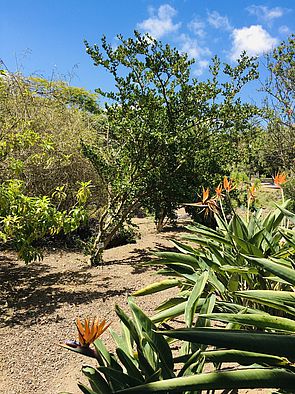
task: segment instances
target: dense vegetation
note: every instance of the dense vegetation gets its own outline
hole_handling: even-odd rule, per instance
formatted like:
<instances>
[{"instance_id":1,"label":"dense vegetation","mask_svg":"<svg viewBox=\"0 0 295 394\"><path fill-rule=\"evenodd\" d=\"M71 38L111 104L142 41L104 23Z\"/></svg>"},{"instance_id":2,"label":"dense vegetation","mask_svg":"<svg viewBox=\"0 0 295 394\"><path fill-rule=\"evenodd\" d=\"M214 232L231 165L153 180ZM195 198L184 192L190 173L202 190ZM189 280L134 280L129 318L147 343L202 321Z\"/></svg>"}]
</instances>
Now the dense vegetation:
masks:
<instances>
[{"instance_id":1,"label":"dense vegetation","mask_svg":"<svg viewBox=\"0 0 295 394\"><path fill-rule=\"evenodd\" d=\"M221 66L219 59L214 58L210 67L211 77L206 82L191 78L191 61L183 54L151 38L135 32L135 37L126 40L119 36L121 43L114 51L103 37L101 47L86 45L87 50L97 66L103 66L114 78L116 90L112 92L97 91L108 100L104 110L100 109L96 96L80 88L73 88L62 82L32 77L28 78L2 70L0 91L1 131L1 174L2 190L11 187L10 179L21 181L23 192L29 197L42 198L46 196L57 210L71 211L76 204L75 195L81 184L90 181L92 194L87 209L89 216L97 219L96 234L89 249L93 265L101 261L103 251L140 207L154 214L158 229L162 229L165 219L175 220L175 211L181 202L192 201L200 186L211 187L233 170L241 171L250 175L258 171L269 176L280 170L293 171L294 143L293 111L294 89L294 40L292 36L287 43L283 43L267 56L269 77L265 84L266 106L262 108L242 102L239 95L245 85L258 77L257 62L243 54L235 67L226 64ZM2 240L18 244L13 238L18 232L5 233L5 216L11 225L22 216L6 209L3 213ZM22 238L21 242L31 248L33 239ZM259 119L267 119L267 127L262 127ZM31 261L37 253L25 260ZM292 193L292 182L288 184Z\"/></svg>"},{"instance_id":2,"label":"dense vegetation","mask_svg":"<svg viewBox=\"0 0 295 394\"><path fill-rule=\"evenodd\" d=\"M46 198L59 213L72 215L76 204L76 193L80 187L87 196L84 200L86 214L81 216L95 219L95 237L87 244L93 265L102 261L102 252L131 219L140 208L154 215L159 231L167 219L175 220L175 211L181 203L193 201L200 187L211 187L221 181L224 175L233 171L245 173L250 176L258 171L269 176L280 170L293 172L294 142L293 111L294 89L294 38L276 48L268 57L269 77L265 84L266 104L263 109L241 101L240 94L245 85L258 78L257 61L242 54L236 66L222 65L217 57L213 58L210 68L211 77L204 82L191 77L192 61L178 51L151 38L135 32L135 36L126 40L119 36L120 44L114 50L103 37L101 46L86 44L86 48L96 65L104 68L113 76L116 89L110 92L96 91L107 100L104 110L97 103L98 96L60 81L50 81L35 77L28 78L2 70L0 84L1 138L0 150L2 190L10 194L11 180L21 182L22 191L27 198ZM21 244L33 248L31 256L24 259L29 262L40 254L33 254L34 242L48 233L63 231L61 227L52 228L54 220L44 226L40 235L29 238L15 230L7 232L7 219L11 225L23 220L21 210L12 211L11 204L4 204L2 211L2 240L14 244ZM75 217L73 230L83 223ZM292 182L288 184L292 193ZM15 239L20 234L21 240Z\"/></svg>"},{"instance_id":3,"label":"dense vegetation","mask_svg":"<svg viewBox=\"0 0 295 394\"><path fill-rule=\"evenodd\" d=\"M116 353L110 353L99 338L107 327L104 322L85 320L84 324L78 321L79 342L66 342L65 348L98 360L98 367L86 366L82 369L90 384L90 388L80 383L81 392L89 394L122 393L181 393L186 394L213 393L220 389L224 393L238 393L239 388L279 388L278 393L294 393L295 383L294 361L295 357L294 346L294 286L295 282L294 265L295 231L284 224L286 217L295 224L295 215L287 209L291 201L287 201L263 218L260 212L248 214L246 220L233 211L230 221L216 213L218 228L214 230L200 224L187 228L192 232L184 238L190 243L174 242L178 252L159 252L156 260L148 263L164 267L158 272L169 277L134 293L134 297L160 292L172 287L178 288L178 293L158 306L156 315L149 317L136 305L134 298L129 297L129 305L132 313L131 318L117 305L116 312L122 324L122 333L111 332L116 348ZM175 328L175 317L183 318L182 327ZM253 204L255 188L249 191L249 201ZM216 328L214 321L224 322L222 328ZM233 363L231 369L227 368L228 363ZM217 205L221 204L220 195Z\"/></svg>"},{"instance_id":4,"label":"dense vegetation","mask_svg":"<svg viewBox=\"0 0 295 394\"><path fill-rule=\"evenodd\" d=\"M135 33L135 38L126 40L119 36L120 44L114 51L103 37L101 49L96 44L93 48L86 42L87 52L91 55L95 65L104 67L113 77L116 85L116 92L98 92L109 100L105 110L106 120L106 128L104 136L94 144L84 143L84 153L90 159L108 191L107 203L100 218L98 234L94 243L92 253L92 260L94 264L100 261L102 252L118 229L133 215L136 209L143 207L154 213L159 229L167 216L172 219L176 208L185 201L191 201L197 187L203 185L207 186L217 181L235 165L241 153L238 148L240 139L249 137L253 131L253 118L259 111L255 106L242 103L238 96L244 85L257 77L257 63L243 54L234 68L228 65L221 66L217 58L213 59L211 67L211 78L205 82L201 82L191 77L191 66L194 61L189 61L186 54L181 54L175 49L163 45L150 37Z\"/></svg>"},{"instance_id":5,"label":"dense vegetation","mask_svg":"<svg viewBox=\"0 0 295 394\"><path fill-rule=\"evenodd\" d=\"M99 368L83 367L91 388L80 384L81 391L88 394L126 393L200 393L203 389L210 393L220 389L225 393L237 393L239 388L279 387L281 393L291 393L295 391L294 354L294 291L295 217L290 199L285 200L283 186L289 198L294 192L294 70L295 38L291 37L267 55L268 78L264 85L265 105L259 108L240 99L243 86L258 78L258 61L242 54L236 65L221 64L218 58L212 58L209 80L201 81L191 77L192 61L184 54L147 36L136 32L133 38L118 37L120 44L114 49L103 37L100 45L84 44L95 65L105 68L113 77L116 90L109 92L96 91L107 101L103 109L98 103L98 96L60 81L53 81L1 71L0 84L0 145L1 167L0 192L0 241L15 248L26 263L42 257L41 251L37 249L38 241L58 233L67 234L95 219L95 234L89 247L92 265L101 263L103 250L141 208L154 216L159 231L166 219L175 220L175 211L182 203L194 201L197 190L203 189L203 196L198 204L214 229L200 223L190 227L184 243L175 242L176 252L160 252L152 264L162 266L159 272L168 278L135 293L134 298L174 287L179 289L177 295L158 307L155 315L149 318L130 297L131 317L117 307L116 312L122 323L122 333L111 332L116 345L116 354L110 354L99 337L107 328L106 322L77 320L79 342L69 342L65 347L98 360ZM244 191L238 187L238 179L249 180L257 172L264 176L274 176L274 182L282 193L282 202L266 215L257 209L255 184L248 184ZM182 315L184 327L175 329L173 319ZM235 370L223 371L223 363L235 363ZM211 328L211 321L224 322L223 329ZM234 209L239 204L245 205L243 215ZM171 352L177 338L180 352ZM209 362L214 372L205 373L204 368ZM231 171L235 173L235 183L227 178Z\"/></svg>"}]
</instances>

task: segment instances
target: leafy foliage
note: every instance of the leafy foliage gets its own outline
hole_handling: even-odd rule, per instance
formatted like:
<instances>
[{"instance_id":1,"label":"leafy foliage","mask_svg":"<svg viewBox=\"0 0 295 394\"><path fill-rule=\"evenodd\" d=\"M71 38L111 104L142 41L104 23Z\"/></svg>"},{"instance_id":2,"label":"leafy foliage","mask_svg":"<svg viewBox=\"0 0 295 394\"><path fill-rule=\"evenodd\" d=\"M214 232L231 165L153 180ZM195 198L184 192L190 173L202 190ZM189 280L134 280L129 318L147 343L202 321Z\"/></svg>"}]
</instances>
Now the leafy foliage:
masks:
<instances>
[{"instance_id":1,"label":"leafy foliage","mask_svg":"<svg viewBox=\"0 0 295 394\"><path fill-rule=\"evenodd\" d=\"M91 160L108 192L108 201L100 215L100 225L97 237L93 247L92 262L98 262L101 258L103 250L119 227L132 216L133 212L141 206L146 207L153 212L160 229L165 217L174 218L174 210L180 203L191 199L198 184L209 184L224 173L226 168L238 157L237 140L251 129L251 120L258 110L254 106L242 103L237 96L244 85L257 77L257 67L254 60L242 55L236 67L226 65L222 68L219 60L214 57L211 68L211 79L203 83L191 77L191 66L193 62L184 54L148 36L135 32L135 38L125 39L118 35L120 43L115 49L102 37L101 49L98 45L90 46L86 41L86 48L96 65L102 67L113 76L117 91L107 92L96 90L108 100L105 111L106 123L100 140L95 144L84 143L84 153ZM221 83L217 80L222 72L226 82Z\"/></svg>"},{"instance_id":2,"label":"leafy foliage","mask_svg":"<svg viewBox=\"0 0 295 394\"><path fill-rule=\"evenodd\" d=\"M241 302L236 296L238 291L243 291L259 289L280 290L291 290L292 272L294 260L294 231L286 229L283 225L285 221L284 216L294 219L294 214L286 209L291 201L287 201L263 218L259 212L251 215L248 223L236 213L228 223L217 216L218 229L214 230L200 224L187 227L192 232L184 237L190 243L173 242L179 252L157 252L158 259L147 264L157 264L165 267L160 273L164 274L170 278L171 287L180 287L179 293L175 299L158 306L158 312L151 320L158 322L180 315L191 308L192 298L194 302L194 308L199 312L212 292L218 296L217 309L224 312L233 311L237 312L241 311L240 304L255 309L255 302ZM200 276L204 271L209 271L208 281L202 292L203 298L195 298L194 290L200 280ZM136 296L147 294L162 290L162 283L152 285L135 293ZM282 267L279 273L273 271L272 266L280 263ZM268 311L267 302L264 309ZM274 273L275 278L268 273ZM276 279L277 276L285 280ZM271 311L273 306L269 304Z\"/></svg>"},{"instance_id":3,"label":"leafy foliage","mask_svg":"<svg viewBox=\"0 0 295 394\"><path fill-rule=\"evenodd\" d=\"M4 71L0 77L0 148L1 182L11 179L18 179L23 181L24 192L31 196L49 196L58 188L62 188L66 198L61 201L62 208L69 209L75 202L75 193L78 182L93 181L93 186L99 185L99 193L93 187L93 196L99 206L104 197L104 190L98 182L98 178L89 161L84 158L81 150L80 141L81 137L90 141L94 138L96 127L101 123L97 101L97 96L89 93L83 89L72 87L61 81L49 81L45 79L33 77L26 78L19 74L15 74Z\"/></svg>"},{"instance_id":4,"label":"leafy foliage","mask_svg":"<svg viewBox=\"0 0 295 394\"><path fill-rule=\"evenodd\" d=\"M295 281L293 262L295 239L295 231L279 226L285 216L295 223L295 214L286 209L287 203L262 219L253 215L247 224L239 216L234 216L229 223L218 220L220 226L217 231L199 225L192 228L194 234L188 239L199 244L199 249L187 244L175 243L180 253L167 252L159 253L160 259L156 262L167 267L160 272L174 277L158 282L136 292L135 296L150 294L176 286L182 288L176 297L168 300L158 308L160 313L150 318L136 305L132 297L128 301L132 314L130 318L118 305L115 310L122 324L121 334L110 332L116 344L116 353L109 353L100 339L94 342L94 348L84 348L82 344L64 345L70 350L95 358L98 362L98 368L87 366L81 369L88 379L91 388L79 383L81 391L88 394L117 393L169 393L198 394L205 390L212 392L223 389L223 393L236 393L243 388L278 388L280 393L293 393L295 385L295 373L293 365L295 359L294 344L295 325L293 319L295 298L293 289ZM183 315L185 328L174 328L173 317ZM281 247L276 239L278 232L285 237L286 246ZM211 321L221 321L223 328L211 328ZM233 370L228 370L225 363L234 363ZM255 289L249 290L253 282ZM209 366L211 372L204 373ZM176 348L179 352L171 352Z\"/></svg>"},{"instance_id":5,"label":"leafy foliage","mask_svg":"<svg viewBox=\"0 0 295 394\"><path fill-rule=\"evenodd\" d=\"M264 149L262 148L263 157L267 167L273 173L279 170L294 170L295 142L295 130L294 125L295 115L294 111L295 97L294 91L295 83L295 76L294 72L295 60L295 36L291 35L287 41L283 42L277 47L271 53L267 55L267 68L269 72L269 77L264 85L263 89L267 94L267 98L265 107L266 117L269 121L266 136L267 142Z\"/></svg>"},{"instance_id":6,"label":"leafy foliage","mask_svg":"<svg viewBox=\"0 0 295 394\"><path fill-rule=\"evenodd\" d=\"M91 388L79 383L81 391L88 394L119 393L199 393L203 390L236 390L240 388L275 387L286 389L294 389L295 375L291 364L295 357L294 350L294 337L288 334L264 333L252 332L241 330L202 328L195 327L186 329L166 330L159 330L130 297L129 304L132 311L132 318L125 314L122 309L116 306L116 312L121 321L122 327L121 334L110 332L116 344L116 353L109 353L100 338L94 342L94 349L76 344L63 345L68 349L96 359L100 365L96 368L89 366L84 366L82 370L90 384ZM172 344L168 338L176 338L190 344L189 350L180 356L175 356L171 351ZM235 362L237 367L232 371L223 370L222 363ZM205 366L212 363L217 371L208 373L203 372ZM253 314L248 314L248 319L252 325L256 323ZM208 345L216 345L216 350L209 349Z\"/></svg>"},{"instance_id":7,"label":"leafy foliage","mask_svg":"<svg viewBox=\"0 0 295 394\"><path fill-rule=\"evenodd\" d=\"M68 210L58 210L53 204L50 198L46 196L40 197L32 197L28 196L23 193L23 182L16 180L4 182L0 186L0 237L3 242L8 242L17 250L19 257L27 263L42 258L42 253L36 246L36 242L48 235L54 235L61 231L68 233L78 228L87 219L87 212L85 208L85 204L87 200L89 184L82 184L77 193L77 202Z\"/></svg>"}]
</instances>

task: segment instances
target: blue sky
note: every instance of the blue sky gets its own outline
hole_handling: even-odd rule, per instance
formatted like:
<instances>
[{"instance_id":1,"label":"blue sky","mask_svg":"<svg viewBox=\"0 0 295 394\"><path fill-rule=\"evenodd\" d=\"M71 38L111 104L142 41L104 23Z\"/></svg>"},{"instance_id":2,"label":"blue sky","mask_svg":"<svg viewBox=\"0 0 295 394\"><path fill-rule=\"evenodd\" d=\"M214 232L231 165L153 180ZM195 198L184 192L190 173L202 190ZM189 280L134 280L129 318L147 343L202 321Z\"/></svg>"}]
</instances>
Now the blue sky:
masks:
<instances>
[{"instance_id":1,"label":"blue sky","mask_svg":"<svg viewBox=\"0 0 295 394\"><path fill-rule=\"evenodd\" d=\"M0 57L10 71L21 70L25 75L36 74L51 78L52 76L70 79L71 84L93 90L98 87L105 89L111 88L111 80L99 69L93 66L91 59L86 53L83 42L84 38L91 43L98 43L101 36L105 34L113 45L117 45L116 34L122 34L127 37L132 35L134 29L149 33L155 37L176 47L181 51L187 52L189 56L196 59L193 71L193 75L201 79L206 77L209 63L212 56L216 54L224 61L233 63L243 48L251 55L261 55L286 38L295 31L295 0L263 0L259 1L237 0L173 0L169 1L147 0L112 0L106 1L96 0L1 0L0 29Z\"/></svg>"}]
</instances>

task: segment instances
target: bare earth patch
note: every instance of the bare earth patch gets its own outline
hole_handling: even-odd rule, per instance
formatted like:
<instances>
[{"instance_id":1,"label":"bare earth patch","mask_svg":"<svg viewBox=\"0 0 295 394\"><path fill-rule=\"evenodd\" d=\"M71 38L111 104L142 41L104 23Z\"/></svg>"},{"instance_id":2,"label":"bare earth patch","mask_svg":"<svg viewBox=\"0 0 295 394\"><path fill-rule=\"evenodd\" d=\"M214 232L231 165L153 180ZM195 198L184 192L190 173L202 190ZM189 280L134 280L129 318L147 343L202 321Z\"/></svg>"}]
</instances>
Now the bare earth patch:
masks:
<instances>
[{"instance_id":1,"label":"bare earth patch","mask_svg":"<svg viewBox=\"0 0 295 394\"><path fill-rule=\"evenodd\" d=\"M0 256L0 343L1 347L0 362L0 392L4 394L56 394L60 392L81 393L76 384L77 380L83 380L80 366L92 363L87 358L79 356L58 346L67 339L75 339L76 335L75 322L76 318L98 316L112 322L112 329L119 329L119 323L113 308L117 304L124 308L127 308L127 295L155 281L155 269L139 265L151 258L151 251L172 248L169 238L175 238L181 236L181 231L170 231L157 234L151 219L137 219L142 237L136 244L123 246L106 250L104 267L90 268L87 264L87 258L80 253L56 252L47 254L43 261L25 266L23 262L18 261L13 253L4 252ZM156 306L172 293L172 289L155 295L138 299L138 304L151 316ZM113 345L109 332L104 332L103 337L107 346L111 349ZM267 391L257 390L244 390L240 393L262 393ZM182 224L186 223L185 215L181 212Z\"/></svg>"}]
</instances>

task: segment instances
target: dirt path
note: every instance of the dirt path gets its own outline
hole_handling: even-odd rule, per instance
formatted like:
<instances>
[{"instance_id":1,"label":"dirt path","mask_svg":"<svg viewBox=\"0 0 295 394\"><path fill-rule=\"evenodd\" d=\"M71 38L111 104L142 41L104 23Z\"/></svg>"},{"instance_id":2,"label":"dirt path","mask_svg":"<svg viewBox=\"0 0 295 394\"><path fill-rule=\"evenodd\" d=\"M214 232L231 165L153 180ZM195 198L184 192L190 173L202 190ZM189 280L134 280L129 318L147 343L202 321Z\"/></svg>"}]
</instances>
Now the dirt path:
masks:
<instances>
[{"instance_id":1,"label":"dirt path","mask_svg":"<svg viewBox=\"0 0 295 394\"><path fill-rule=\"evenodd\" d=\"M139 218L138 223L142 237L136 244L123 246L106 251L104 266L99 268L89 268L86 263L86 257L78 253L59 252L47 254L42 262L27 266L16 260L15 255L11 253L0 253L0 344L1 348L0 359L0 394L56 394L60 392L68 392L74 394L82 394L76 385L77 380L82 380L81 368L82 364L89 363L89 359L79 356L58 346L67 339L75 339L76 331L74 323L77 317L98 316L112 322L112 327L115 331L119 325L114 310L115 303L124 308L127 307L126 297L134 291L156 280L154 269L141 266L140 263L152 258L149 253L153 250L172 247L169 238L178 238L182 233L173 231L156 234L152 220ZM153 313L155 306L169 296L169 292L141 298L138 303L149 315ZM107 332L102 335L108 347L113 347L110 336ZM182 226L186 219L182 211ZM263 392L251 390L253 394Z\"/></svg>"},{"instance_id":2,"label":"dirt path","mask_svg":"<svg viewBox=\"0 0 295 394\"><path fill-rule=\"evenodd\" d=\"M58 346L66 339L75 339L76 333L74 322L77 317L97 316L112 321L112 328L117 329L118 323L114 310L115 303L126 308L126 298L134 291L141 288L155 280L153 269L139 265L150 258L151 250L172 247L169 239L179 236L177 232L165 232L160 235L156 234L152 220L146 219L137 219L142 237L137 243L112 249L105 251L105 265L101 268L89 268L86 263L87 259L83 254L60 252L47 254L42 262L27 266L16 260L15 255L11 253L1 253L0 258L0 321L1 325L0 332L1 353L0 358L0 392L5 394L36 393L56 394L61 391L67 391L76 394L81 393L76 384L77 379L81 379L81 364L90 361ZM144 297L138 302L148 314L152 314L155 306L165 297L161 294L154 297ZM106 332L103 339L111 346L111 336Z\"/></svg>"}]
</instances>

